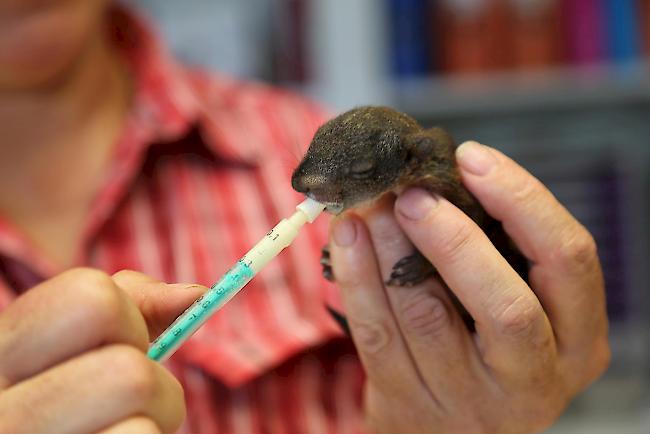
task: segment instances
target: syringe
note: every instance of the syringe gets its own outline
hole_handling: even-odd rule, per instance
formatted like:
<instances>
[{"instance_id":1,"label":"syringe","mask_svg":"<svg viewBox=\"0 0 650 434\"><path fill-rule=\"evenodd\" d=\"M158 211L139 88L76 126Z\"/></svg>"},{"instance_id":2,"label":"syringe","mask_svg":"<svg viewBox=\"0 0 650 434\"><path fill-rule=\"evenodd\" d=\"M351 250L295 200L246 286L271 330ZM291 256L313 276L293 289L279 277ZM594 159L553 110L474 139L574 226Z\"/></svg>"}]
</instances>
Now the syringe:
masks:
<instances>
[{"instance_id":1,"label":"syringe","mask_svg":"<svg viewBox=\"0 0 650 434\"><path fill-rule=\"evenodd\" d=\"M304 224L313 222L318 215L325 209L325 205L308 198L298 205L294 214L287 219L283 219L271 230L204 294L200 297L163 332L151 345L147 354L150 359L161 362L168 358L215 312L223 306L233 297L272 259L276 256L296 238L298 231Z\"/></svg>"}]
</instances>

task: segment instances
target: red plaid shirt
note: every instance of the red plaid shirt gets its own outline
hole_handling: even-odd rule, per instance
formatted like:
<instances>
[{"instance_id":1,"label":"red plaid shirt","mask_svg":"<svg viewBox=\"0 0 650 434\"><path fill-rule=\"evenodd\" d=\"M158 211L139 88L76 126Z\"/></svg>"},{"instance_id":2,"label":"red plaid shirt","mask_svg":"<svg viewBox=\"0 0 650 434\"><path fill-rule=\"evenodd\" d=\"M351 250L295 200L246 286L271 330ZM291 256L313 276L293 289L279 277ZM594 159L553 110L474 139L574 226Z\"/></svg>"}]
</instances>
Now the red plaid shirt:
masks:
<instances>
[{"instance_id":1,"label":"red plaid shirt","mask_svg":"<svg viewBox=\"0 0 650 434\"><path fill-rule=\"evenodd\" d=\"M302 198L290 189L290 172L325 115L319 108L294 95L259 84L241 82L186 69L173 61L146 25L123 11L112 11L110 19L116 42L130 65L136 92L132 107L103 184L88 215L82 252L76 264L91 266L113 273L121 269L136 269L165 281L212 283L276 223L290 214ZM324 308L325 301L332 302L333 288L322 278L319 263L320 249L325 242L326 218L304 228L293 246L269 264L244 290L212 318L167 363L185 388L189 416L180 433L360 433L363 374L350 342L343 338ZM8 305L20 292L60 272L9 223L0 219L0 310Z\"/></svg>"}]
</instances>

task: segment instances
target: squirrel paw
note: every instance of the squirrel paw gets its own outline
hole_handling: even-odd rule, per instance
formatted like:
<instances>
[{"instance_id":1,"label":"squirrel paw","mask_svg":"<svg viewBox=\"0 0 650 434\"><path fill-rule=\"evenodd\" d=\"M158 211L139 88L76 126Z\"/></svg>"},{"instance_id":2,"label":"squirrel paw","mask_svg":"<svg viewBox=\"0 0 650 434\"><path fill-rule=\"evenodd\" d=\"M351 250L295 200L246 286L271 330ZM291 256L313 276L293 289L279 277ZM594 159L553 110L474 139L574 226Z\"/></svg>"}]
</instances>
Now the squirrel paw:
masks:
<instances>
[{"instance_id":1,"label":"squirrel paw","mask_svg":"<svg viewBox=\"0 0 650 434\"><path fill-rule=\"evenodd\" d=\"M324 278L334 283L334 277L330 259L329 245L325 245L321 250L321 256L320 263L322 266L322 274Z\"/></svg>"},{"instance_id":2,"label":"squirrel paw","mask_svg":"<svg viewBox=\"0 0 650 434\"><path fill-rule=\"evenodd\" d=\"M351 337L351 333L348 322L346 316L329 305L327 303L325 306L330 315L333 319L338 325L347 337Z\"/></svg>"},{"instance_id":3,"label":"squirrel paw","mask_svg":"<svg viewBox=\"0 0 650 434\"><path fill-rule=\"evenodd\" d=\"M413 254L405 257L400 260L394 265L389 279L386 283L387 285L409 287L413 286L421 282L430 277L435 276L437 272L433 265L419 252Z\"/></svg>"}]
</instances>

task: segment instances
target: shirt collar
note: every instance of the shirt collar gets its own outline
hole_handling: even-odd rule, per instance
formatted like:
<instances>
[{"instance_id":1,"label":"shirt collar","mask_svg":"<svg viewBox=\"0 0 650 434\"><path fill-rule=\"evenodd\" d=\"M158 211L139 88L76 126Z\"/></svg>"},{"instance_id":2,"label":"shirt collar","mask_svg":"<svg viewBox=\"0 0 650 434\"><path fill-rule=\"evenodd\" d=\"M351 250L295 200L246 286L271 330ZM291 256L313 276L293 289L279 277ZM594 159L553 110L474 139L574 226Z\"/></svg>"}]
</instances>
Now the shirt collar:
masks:
<instances>
[{"instance_id":1,"label":"shirt collar","mask_svg":"<svg viewBox=\"0 0 650 434\"><path fill-rule=\"evenodd\" d=\"M114 6L110 13L111 32L115 46L124 55L133 80L134 94L130 120L136 124L136 128L147 133L146 145L176 141L188 134L191 129L198 128L205 145L216 155L227 160L255 166L264 159L266 149L259 145L261 137L255 137L255 129L246 123L250 117L246 116L247 108L241 97L243 88L262 85L247 84L216 74L207 74L187 68L176 61L166 48L148 21L143 16L119 6Z\"/></svg>"}]
</instances>

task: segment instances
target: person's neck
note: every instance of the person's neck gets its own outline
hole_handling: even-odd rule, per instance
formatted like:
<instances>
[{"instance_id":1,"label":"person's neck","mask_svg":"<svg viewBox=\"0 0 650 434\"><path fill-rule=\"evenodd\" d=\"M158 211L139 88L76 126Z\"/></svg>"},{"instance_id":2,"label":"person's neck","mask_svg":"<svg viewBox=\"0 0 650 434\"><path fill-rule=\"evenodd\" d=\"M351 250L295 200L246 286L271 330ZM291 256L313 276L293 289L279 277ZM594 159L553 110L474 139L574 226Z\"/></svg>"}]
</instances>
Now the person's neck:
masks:
<instances>
[{"instance_id":1,"label":"person's neck","mask_svg":"<svg viewBox=\"0 0 650 434\"><path fill-rule=\"evenodd\" d=\"M111 156L111 151L122 128L129 101L128 75L109 43L103 36L97 36L95 46L89 46L86 52L60 82L40 89L0 93L0 214L12 221L51 259L61 265L70 265L77 248L85 215L100 184L105 167Z\"/></svg>"}]
</instances>

